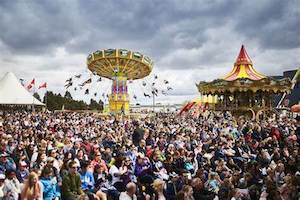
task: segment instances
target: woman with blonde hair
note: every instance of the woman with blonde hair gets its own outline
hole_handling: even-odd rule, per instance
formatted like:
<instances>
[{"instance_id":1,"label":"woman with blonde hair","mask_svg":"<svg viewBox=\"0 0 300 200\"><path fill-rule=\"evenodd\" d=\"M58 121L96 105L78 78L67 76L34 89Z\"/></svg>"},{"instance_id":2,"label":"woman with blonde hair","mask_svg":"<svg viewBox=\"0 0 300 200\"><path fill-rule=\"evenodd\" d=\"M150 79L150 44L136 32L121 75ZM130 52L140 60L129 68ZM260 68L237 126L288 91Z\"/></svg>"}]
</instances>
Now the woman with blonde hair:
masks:
<instances>
[{"instance_id":1,"label":"woman with blonde hair","mask_svg":"<svg viewBox=\"0 0 300 200\"><path fill-rule=\"evenodd\" d=\"M164 181L160 179L155 179L153 183L152 182L152 186L155 192L155 196L154 199L157 200L166 200L165 194L164 193L165 181Z\"/></svg>"},{"instance_id":2,"label":"woman with blonde hair","mask_svg":"<svg viewBox=\"0 0 300 200\"><path fill-rule=\"evenodd\" d=\"M38 180L38 176L35 172L31 172L28 177L28 178L25 183L23 189L21 193L21 199L24 200L42 200L43 198L43 194L42 187L39 182Z\"/></svg>"}]
</instances>

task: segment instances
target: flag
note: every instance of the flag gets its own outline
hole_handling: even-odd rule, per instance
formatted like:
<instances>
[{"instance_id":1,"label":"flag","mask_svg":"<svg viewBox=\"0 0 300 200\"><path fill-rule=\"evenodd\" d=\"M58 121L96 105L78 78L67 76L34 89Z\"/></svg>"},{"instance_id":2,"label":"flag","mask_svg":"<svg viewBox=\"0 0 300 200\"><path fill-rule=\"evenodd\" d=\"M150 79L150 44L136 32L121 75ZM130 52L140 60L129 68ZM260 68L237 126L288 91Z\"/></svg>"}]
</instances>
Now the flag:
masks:
<instances>
[{"instance_id":1,"label":"flag","mask_svg":"<svg viewBox=\"0 0 300 200\"><path fill-rule=\"evenodd\" d=\"M19 79L22 86L25 86L24 79L20 78L22 79Z\"/></svg>"},{"instance_id":2,"label":"flag","mask_svg":"<svg viewBox=\"0 0 300 200\"><path fill-rule=\"evenodd\" d=\"M29 84L34 85L35 83L35 79L32 79L31 83Z\"/></svg>"},{"instance_id":3,"label":"flag","mask_svg":"<svg viewBox=\"0 0 300 200\"><path fill-rule=\"evenodd\" d=\"M27 87L26 86L27 90L29 90L33 87L32 84L29 84Z\"/></svg>"},{"instance_id":4,"label":"flag","mask_svg":"<svg viewBox=\"0 0 300 200\"><path fill-rule=\"evenodd\" d=\"M91 78L85 81L81 84L83 86L92 82L92 79Z\"/></svg>"},{"instance_id":5,"label":"flag","mask_svg":"<svg viewBox=\"0 0 300 200\"><path fill-rule=\"evenodd\" d=\"M65 88L67 89L73 85L73 84L74 83L70 82L68 83L63 87L67 87Z\"/></svg>"},{"instance_id":6,"label":"flag","mask_svg":"<svg viewBox=\"0 0 300 200\"><path fill-rule=\"evenodd\" d=\"M30 90L33 86L35 83L35 79L32 79L32 80L29 85L28 84L26 88L28 89L26 90Z\"/></svg>"},{"instance_id":7,"label":"flag","mask_svg":"<svg viewBox=\"0 0 300 200\"><path fill-rule=\"evenodd\" d=\"M47 88L47 83L46 82L44 83L38 87L38 89L45 88Z\"/></svg>"},{"instance_id":8,"label":"flag","mask_svg":"<svg viewBox=\"0 0 300 200\"><path fill-rule=\"evenodd\" d=\"M66 82L72 82L72 78L70 78L65 81Z\"/></svg>"}]
</instances>

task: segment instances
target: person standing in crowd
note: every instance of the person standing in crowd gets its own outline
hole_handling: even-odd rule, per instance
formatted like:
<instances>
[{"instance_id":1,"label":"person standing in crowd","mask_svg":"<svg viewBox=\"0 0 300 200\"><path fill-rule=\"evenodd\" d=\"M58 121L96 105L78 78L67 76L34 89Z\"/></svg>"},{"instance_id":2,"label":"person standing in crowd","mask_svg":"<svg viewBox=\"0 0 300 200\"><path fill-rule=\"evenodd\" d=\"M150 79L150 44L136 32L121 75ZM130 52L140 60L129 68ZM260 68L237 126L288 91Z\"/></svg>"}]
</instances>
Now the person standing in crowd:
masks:
<instances>
[{"instance_id":1,"label":"person standing in crowd","mask_svg":"<svg viewBox=\"0 0 300 200\"><path fill-rule=\"evenodd\" d=\"M132 140L134 145L137 147L139 146L140 142L144 137L144 131L141 127L139 122L137 121L136 120L135 125L136 127L132 135Z\"/></svg>"},{"instance_id":2,"label":"person standing in crowd","mask_svg":"<svg viewBox=\"0 0 300 200\"><path fill-rule=\"evenodd\" d=\"M39 181L38 179L38 175L34 172L31 172L28 177L29 178L25 181L21 194L21 199L24 200L43 200L43 195L42 186Z\"/></svg>"},{"instance_id":3,"label":"person standing in crowd","mask_svg":"<svg viewBox=\"0 0 300 200\"><path fill-rule=\"evenodd\" d=\"M62 198L66 200L76 200L83 192L81 187L81 183L80 176L77 172L77 168L76 163L75 161L71 161L69 164L68 168L69 168L68 174L63 177L62 186Z\"/></svg>"}]
</instances>

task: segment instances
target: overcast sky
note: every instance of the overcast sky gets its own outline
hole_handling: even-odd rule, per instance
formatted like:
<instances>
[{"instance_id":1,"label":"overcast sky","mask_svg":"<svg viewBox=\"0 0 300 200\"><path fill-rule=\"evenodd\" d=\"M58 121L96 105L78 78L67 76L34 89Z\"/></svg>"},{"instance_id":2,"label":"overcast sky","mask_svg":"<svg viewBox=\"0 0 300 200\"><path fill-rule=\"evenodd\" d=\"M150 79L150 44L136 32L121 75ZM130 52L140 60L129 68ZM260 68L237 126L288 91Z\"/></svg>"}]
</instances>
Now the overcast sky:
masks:
<instances>
[{"instance_id":1,"label":"overcast sky","mask_svg":"<svg viewBox=\"0 0 300 200\"><path fill-rule=\"evenodd\" d=\"M157 102L166 103L180 103L198 95L195 83L204 80L212 80L223 76L231 70L242 44L244 44L252 60L257 71L267 75L277 75L286 70L295 69L300 66L300 0L253 0L249 1L231 0L107 0L47 0L37 1L23 0L18 1L0 0L0 78L8 71L14 72L18 78L23 78L28 82L34 77L38 83L48 82L48 90L65 93L64 83L67 78L79 73L84 73L84 78L75 83L80 83L90 76L85 63L89 53L99 49L112 48L124 48L141 52L153 59L155 63L153 71L145 82L151 83L155 73L159 78L158 89L166 89L163 80L167 79L173 89L167 96L161 95L157 98ZM110 92L110 80L105 80L91 85L91 95L83 95L84 91L78 91L70 90L74 98L88 100L92 97L94 92L98 93L96 99L101 99L101 94ZM141 81L136 81L129 86L131 97L134 93L139 98L133 103L151 104L152 100L142 97L144 92L149 93L148 85L144 88Z\"/></svg>"}]
</instances>

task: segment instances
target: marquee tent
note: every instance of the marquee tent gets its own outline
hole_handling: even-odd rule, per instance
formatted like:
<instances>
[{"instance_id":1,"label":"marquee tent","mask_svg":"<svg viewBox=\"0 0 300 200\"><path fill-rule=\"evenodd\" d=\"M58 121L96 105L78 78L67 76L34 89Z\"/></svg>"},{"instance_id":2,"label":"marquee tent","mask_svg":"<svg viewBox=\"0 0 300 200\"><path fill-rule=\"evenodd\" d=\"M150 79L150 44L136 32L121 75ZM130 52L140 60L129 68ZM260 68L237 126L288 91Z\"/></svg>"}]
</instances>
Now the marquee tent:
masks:
<instances>
[{"instance_id":1,"label":"marquee tent","mask_svg":"<svg viewBox=\"0 0 300 200\"><path fill-rule=\"evenodd\" d=\"M4 76L0 81L0 105L44 105L44 104L30 94L21 84L17 78L12 72L7 72Z\"/></svg>"}]
</instances>

